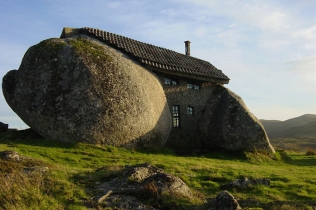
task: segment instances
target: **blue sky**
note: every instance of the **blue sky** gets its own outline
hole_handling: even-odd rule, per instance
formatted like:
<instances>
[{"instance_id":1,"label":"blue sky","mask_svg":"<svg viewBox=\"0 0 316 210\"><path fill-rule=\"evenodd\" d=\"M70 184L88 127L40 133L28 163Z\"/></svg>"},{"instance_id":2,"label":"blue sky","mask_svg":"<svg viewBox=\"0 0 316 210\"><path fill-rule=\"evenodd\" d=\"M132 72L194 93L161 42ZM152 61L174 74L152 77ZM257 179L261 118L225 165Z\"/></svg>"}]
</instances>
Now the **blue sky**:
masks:
<instances>
[{"instance_id":1,"label":"blue sky","mask_svg":"<svg viewBox=\"0 0 316 210\"><path fill-rule=\"evenodd\" d=\"M191 55L208 61L221 70L231 79L227 87L243 98L250 111L259 119L269 119L284 120L306 114L316 114L316 0L168 0L65 0L0 0L0 77L2 78L9 70L18 69L24 54L29 47L36 44L45 39L59 37L63 27L93 27L132 38L137 40L184 53L184 40L191 40ZM2 94L0 94L0 121L8 124L12 128L22 129L27 127L11 109L7 104Z\"/></svg>"}]
</instances>

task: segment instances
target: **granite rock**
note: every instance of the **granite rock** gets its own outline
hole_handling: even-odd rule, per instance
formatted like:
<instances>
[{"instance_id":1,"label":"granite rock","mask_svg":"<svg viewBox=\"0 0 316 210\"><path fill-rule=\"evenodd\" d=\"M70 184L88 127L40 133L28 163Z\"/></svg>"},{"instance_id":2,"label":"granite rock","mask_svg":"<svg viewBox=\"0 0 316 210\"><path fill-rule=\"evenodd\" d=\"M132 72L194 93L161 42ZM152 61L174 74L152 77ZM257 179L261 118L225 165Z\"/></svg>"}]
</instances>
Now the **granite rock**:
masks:
<instances>
[{"instance_id":1,"label":"granite rock","mask_svg":"<svg viewBox=\"0 0 316 210\"><path fill-rule=\"evenodd\" d=\"M217 196L215 200L216 206L216 210L241 210L241 207L240 207L238 202L237 201L229 192L225 191L221 191Z\"/></svg>"},{"instance_id":2,"label":"granite rock","mask_svg":"<svg viewBox=\"0 0 316 210\"><path fill-rule=\"evenodd\" d=\"M149 146L162 147L168 138L171 127L171 117L164 92L156 76L142 67L124 54L94 39L84 35L61 39L51 39L45 40L30 48L26 53L18 70L11 70L4 76L2 85L5 98L10 107L15 111L24 122L37 132L47 139L69 142L82 142L129 147Z\"/></svg>"},{"instance_id":3,"label":"granite rock","mask_svg":"<svg viewBox=\"0 0 316 210\"><path fill-rule=\"evenodd\" d=\"M227 88L221 86L217 86L210 95L203 114L199 122L201 138L206 148L221 148L232 151L263 151L271 154L275 152L275 151L271 144L264 128L261 123L249 110L240 96L239 96Z\"/></svg>"},{"instance_id":4,"label":"granite rock","mask_svg":"<svg viewBox=\"0 0 316 210\"><path fill-rule=\"evenodd\" d=\"M175 198L177 199L182 198L186 200L189 200L193 198L193 194L189 188L180 178L165 172L162 169L146 163L135 165L127 166L121 171L121 175L109 181L103 183L98 186L96 192L102 193L94 197L96 201L103 204L107 207L123 209L154 209L153 207L144 205L142 202L147 199L156 200L168 198L170 199Z\"/></svg>"},{"instance_id":5,"label":"granite rock","mask_svg":"<svg viewBox=\"0 0 316 210\"><path fill-rule=\"evenodd\" d=\"M248 188L255 186L264 186L269 187L271 183L270 179L264 178L248 179L247 177L243 177L245 178L237 179L226 184L221 187L225 189L237 188L241 189Z\"/></svg>"}]
</instances>

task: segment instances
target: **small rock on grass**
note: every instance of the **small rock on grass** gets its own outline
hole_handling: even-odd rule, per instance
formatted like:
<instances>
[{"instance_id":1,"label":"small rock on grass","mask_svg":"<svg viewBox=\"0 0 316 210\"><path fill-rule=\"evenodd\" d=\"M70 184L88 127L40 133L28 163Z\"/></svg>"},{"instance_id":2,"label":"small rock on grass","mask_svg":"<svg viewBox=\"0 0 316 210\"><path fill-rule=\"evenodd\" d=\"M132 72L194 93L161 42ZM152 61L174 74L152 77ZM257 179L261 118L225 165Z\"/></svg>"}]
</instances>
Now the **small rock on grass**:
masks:
<instances>
[{"instance_id":1,"label":"small rock on grass","mask_svg":"<svg viewBox=\"0 0 316 210\"><path fill-rule=\"evenodd\" d=\"M237 201L231 194L226 191L221 191L217 196L215 200L216 210L241 210L241 207L240 207L238 202Z\"/></svg>"}]
</instances>

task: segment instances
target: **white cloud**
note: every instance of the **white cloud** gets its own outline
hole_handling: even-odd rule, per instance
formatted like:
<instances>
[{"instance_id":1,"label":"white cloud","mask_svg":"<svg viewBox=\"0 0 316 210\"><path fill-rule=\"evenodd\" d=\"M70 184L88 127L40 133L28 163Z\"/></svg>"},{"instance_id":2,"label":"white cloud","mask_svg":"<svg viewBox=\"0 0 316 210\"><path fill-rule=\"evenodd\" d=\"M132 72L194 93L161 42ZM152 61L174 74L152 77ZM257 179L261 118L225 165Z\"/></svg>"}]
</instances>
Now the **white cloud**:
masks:
<instances>
[{"instance_id":1,"label":"white cloud","mask_svg":"<svg viewBox=\"0 0 316 210\"><path fill-rule=\"evenodd\" d=\"M285 71L293 72L296 76L297 77L302 79L306 82L305 85L312 84L316 85L316 77L315 79L316 73L316 54L313 56L307 57L295 60L289 61L286 64L284 72ZM306 86L306 91L310 90L312 90L307 87ZM315 96L316 94L316 87L314 90Z\"/></svg>"},{"instance_id":2,"label":"white cloud","mask_svg":"<svg viewBox=\"0 0 316 210\"><path fill-rule=\"evenodd\" d=\"M265 10L266 14L262 14L262 17L258 19L259 27L263 29L263 30L275 32L281 32L289 28L289 21L288 16L284 13L279 11L275 11L271 13L270 14L267 10L266 12Z\"/></svg>"},{"instance_id":3,"label":"white cloud","mask_svg":"<svg viewBox=\"0 0 316 210\"><path fill-rule=\"evenodd\" d=\"M313 25L310 27L302 30L297 33L296 35L301 36L306 39L306 40L311 42L315 42L316 27L316 23L315 25Z\"/></svg>"},{"instance_id":4,"label":"white cloud","mask_svg":"<svg viewBox=\"0 0 316 210\"><path fill-rule=\"evenodd\" d=\"M293 38L297 40L297 39L302 41L300 42L304 42L303 43L302 47L309 51L313 51L316 52L316 39L315 41L316 33L316 25L312 25L312 26L298 30L297 32L293 34Z\"/></svg>"}]
</instances>

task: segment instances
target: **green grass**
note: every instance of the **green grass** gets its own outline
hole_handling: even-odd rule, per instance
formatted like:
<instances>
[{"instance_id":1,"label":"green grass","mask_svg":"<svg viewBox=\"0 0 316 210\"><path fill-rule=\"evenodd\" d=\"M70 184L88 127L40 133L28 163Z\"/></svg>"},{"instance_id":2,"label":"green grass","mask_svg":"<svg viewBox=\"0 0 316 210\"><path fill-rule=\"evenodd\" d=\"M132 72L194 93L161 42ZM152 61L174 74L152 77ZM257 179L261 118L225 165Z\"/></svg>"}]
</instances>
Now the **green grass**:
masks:
<instances>
[{"instance_id":1,"label":"green grass","mask_svg":"<svg viewBox=\"0 0 316 210\"><path fill-rule=\"evenodd\" d=\"M179 156L167 149L159 150L155 149L131 150L106 146L101 146L78 143L74 144L47 141L42 139L15 139L14 135L4 135L0 136L0 151L7 150L12 150L33 159L16 164L48 166L49 170L44 174L35 174L33 178L26 179L25 175L19 172L22 166L10 168L6 161L1 161L0 180L0 186L6 181L5 174L15 174L17 180L20 175L21 182L29 183L25 190L12 186L9 193L0 187L0 208L9 209L87 209L87 206L98 208L98 205L93 202L91 198L95 193L95 186L118 175L123 166L147 162L181 178L199 198L214 198L222 189L222 185L241 177L254 178L267 178L271 180L271 187L257 186L246 189L231 189L227 190L240 202L243 209L259 208L264 209L312 209L312 206L316 206L316 156L310 156L303 153L284 151L278 151L273 159L263 154L255 154L251 153L237 154L226 153L222 151L214 152L200 156ZM185 202L182 206L198 205L197 200L192 203ZM32 186L36 188L31 190Z\"/></svg>"}]
</instances>

